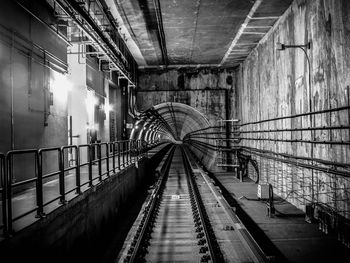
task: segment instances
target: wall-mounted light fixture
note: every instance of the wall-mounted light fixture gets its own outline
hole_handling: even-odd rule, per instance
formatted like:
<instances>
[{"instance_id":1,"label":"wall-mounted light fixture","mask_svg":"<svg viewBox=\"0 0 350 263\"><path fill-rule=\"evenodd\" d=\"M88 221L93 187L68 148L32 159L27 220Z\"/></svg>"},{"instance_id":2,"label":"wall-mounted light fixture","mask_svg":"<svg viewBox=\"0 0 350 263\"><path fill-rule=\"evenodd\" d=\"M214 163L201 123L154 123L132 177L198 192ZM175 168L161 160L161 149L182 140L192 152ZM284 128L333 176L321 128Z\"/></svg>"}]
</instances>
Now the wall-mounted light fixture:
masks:
<instances>
[{"instance_id":1,"label":"wall-mounted light fixture","mask_svg":"<svg viewBox=\"0 0 350 263\"><path fill-rule=\"evenodd\" d=\"M277 43L276 44L276 49L280 51L290 48L300 48L304 49L302 48L310 49L311 47L311 42L306 43L308 44L300 45L289 45L283 44L279 42Z\"/></svg>"},{"instance_id":2,"label":"wall-mounted light fixture","mask_svg":"<svg viewBox=\"0 0 350 263\"><path fill-rule=\"evenodd\" d=\"M304 53L306 57L308 65L308 72L309 80L308 78L309 90L309 108L310 112L312 111L311 102L312 89L311 82L311 65L309 57L306 50L311 48L311 42L305 43L307 44L297 45L293 44L293 45L288 44L284 44L279 42L277 43L276 44L276 48L278 51L282 51L291 48L297 48L301 49ZM312 116L311 114L310 116Z\"/></svg>"},{"instance_id":3,"label":"wall-mounted light fixture","mask_svg":"<svg viewBox=\"0 0 350 263\"><path fill-rule=\"evenodd\" d=\"M311 65L309 57L307 53L307 49L311 49L311 42L301 45L287 45L279 42L277 43L276 44L276 48L278 51L282 51L289 48L296 48L301 49L304 53L306 57L308 65L308 76L309 104L309 112L311 113L313 108L312 105L312 90L311 69ZM311 173L312 180L311 193L311 199L312 203L314 199L314 171L312 168ZM311 144L311 157L313 160L314 156L314 144ZM310 127L313 123L313 115L311 114L309 115L310 121ZM313 131L312 133L311 131L311 140L313 141L315 136ZM311 161L312 166L314 162L315 161Z\"/></svg>"},{"instance_id":4,"label":"wall-mounted light fixture","mask_svg":"<svg viewBox=\"0 0 350 263\"><path fill-rule=\"evenodd\" d=\"M304 53L306 57L308 64L309 82L309 91L311 92L311 65L309 57L306 50L311 48L311 42L309 42L305 44L298 45L292 44L294 45L279 43L281 42L277 42L276 45L276 49L279 51L283 51L290 48L297 48L301 49ZM311 101L310 103L310 112L311 110ZM311 99L311 93L310 94L310 101Z\"/></svg>"}]
</instances>

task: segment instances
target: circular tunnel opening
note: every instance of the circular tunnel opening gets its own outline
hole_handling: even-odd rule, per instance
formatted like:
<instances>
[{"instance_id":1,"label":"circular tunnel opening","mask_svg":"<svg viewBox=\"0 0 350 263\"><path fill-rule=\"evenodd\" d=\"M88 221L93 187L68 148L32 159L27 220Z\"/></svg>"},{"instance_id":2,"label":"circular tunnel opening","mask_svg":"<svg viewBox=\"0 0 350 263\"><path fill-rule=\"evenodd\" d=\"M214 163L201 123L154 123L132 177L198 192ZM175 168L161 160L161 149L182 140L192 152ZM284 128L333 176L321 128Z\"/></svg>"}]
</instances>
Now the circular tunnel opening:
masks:
<instances>
[{"instance_id":1,"label":"circular tunnel opening","mask_svg":"<svg viewBox=\"0 0 350 263\"><path fill-rule=\"evenodd\" d=\"M170 142L178 144L185 144L209 169L214 164L216 157L216 140L210 137L210 130L212 129L209 121L203 114L196 109L186 104L174 102L166 102L154 106L143 112L135 123L130 136L130 139L136 139L152 143L157 140Z\"/></svg>"}]
</instances>

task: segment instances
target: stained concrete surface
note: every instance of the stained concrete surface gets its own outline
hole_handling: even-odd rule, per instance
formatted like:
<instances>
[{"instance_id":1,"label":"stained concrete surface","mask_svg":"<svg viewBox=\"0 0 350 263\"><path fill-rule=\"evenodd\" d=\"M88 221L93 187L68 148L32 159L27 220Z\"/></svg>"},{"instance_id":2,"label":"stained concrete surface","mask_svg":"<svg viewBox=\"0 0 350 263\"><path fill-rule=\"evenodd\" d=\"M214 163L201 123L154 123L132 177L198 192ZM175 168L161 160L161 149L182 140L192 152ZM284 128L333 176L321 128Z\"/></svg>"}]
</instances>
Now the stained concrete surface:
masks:
<instances>
[{"instance_id":1,"label":"stained concrete surface","mask_svg":"<svg viewBox=\"0 0 350 263\"><path fill-rule=\"evenodd\" d=\"M239 118L243 123L330 109L350 105L350 36L350 2L346 0L327 0L303 1L294 1L278 23L242 64L237 73L238 96L240 101L239 105ZM350 184L349 179L311 170L252 156L258 161L262 179L271 183L280 194L301 209L305 209L304 204L310 202L320 203L349 219L350 214L349 194ZM257 133L250 136L254 138L304 140L333 141L339 144L324 143L288 142L261 140L242 140L242 145L245 146L303 157L309 157L348 164L350 159L350 148L346 145L338 142L349 142L350 138L349 129L331 129L327 130L296 132ZM263 123L244 127L242 130L292 129L314 127L320 127L345 126L350 124L350 110L335 111L336 112ZM283 51L276 50L276 42L299 45L311 42L311 49L306 49L306 56L301 49L287 49ZM310 59L310 69L306 59Z\"/></svg>"},{"instance_id":2,"label":"stained concrete surface","mask_svg":"<svg viewBox=\"0 0 350 263\"><path fill-rule=\"evenodd\" d=\"M146 0L135 0L131 1L118 1L116 5L124 23L141 52L147 65L140 66L165 64L162 56L161 45L166 47L168 60L170 65L193 64L219 64L254 4L254 1L236 0L222 0L218 1L200 0L194 1L172 0L165 0L159 1L159 8L156 1ZM292 0L270 0L261 2L254 16L268 19L259 19L259 28L249 28L241 42L246 46L239 45L231 54L228 65L233 66L238 64L237 60L247 55L256 44L276 21L279 16L284 12ZM157 23L158 19L161 24L161 28ZM161 18L157 17L158 10ZM262 31L261 26L265 26ZM250 26L254 26L253 22Z\"/></svg>"},{"instance_id":3,"label":"stained concrete surface","mask_svg":"<svg viewBox=\"0 0 350 263\"><path fill-rule=\"evenodd\" d=\"M278 205L276 200L276 209L286 215L282 216L277 213L274 217L268 217L265 202L257 199L257 184L249 180L245 182L241 182L232 175L228 173L216 174L216 178L222 183L239 205L266 235L289 262L302 262L309 263L313 262L317 263L324 262L342 262L348 258L349 250L337 240L335 235L327 235L318 230L318 224L310 224L306 222L302 211L298 209L293 205L288 202ZM276 195L276 199L281 200Z\"/></svg>"}]
</instances>

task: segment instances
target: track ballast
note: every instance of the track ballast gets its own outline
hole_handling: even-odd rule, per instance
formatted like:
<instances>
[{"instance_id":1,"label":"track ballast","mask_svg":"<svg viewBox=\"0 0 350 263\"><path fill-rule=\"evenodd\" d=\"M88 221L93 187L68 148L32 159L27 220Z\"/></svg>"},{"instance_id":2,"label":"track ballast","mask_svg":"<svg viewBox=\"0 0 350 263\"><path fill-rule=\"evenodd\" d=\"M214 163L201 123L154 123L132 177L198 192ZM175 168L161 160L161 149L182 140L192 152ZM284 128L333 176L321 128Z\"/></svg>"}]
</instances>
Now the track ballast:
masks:
<instances>
[{"instance_id":1,"label":"track ballast","mask_svg":"<svg viewBox=\"0 0 350 263\"><path fill-rule=\"evenodd\" d=\"M181 146L174 146L165 157L157 171L159 177L149 202L145 207L141 221L132 240L126 256L123 262L222 262L222 255L203 204L189 164L188 158Z\"/></svg>"}]
</instances>

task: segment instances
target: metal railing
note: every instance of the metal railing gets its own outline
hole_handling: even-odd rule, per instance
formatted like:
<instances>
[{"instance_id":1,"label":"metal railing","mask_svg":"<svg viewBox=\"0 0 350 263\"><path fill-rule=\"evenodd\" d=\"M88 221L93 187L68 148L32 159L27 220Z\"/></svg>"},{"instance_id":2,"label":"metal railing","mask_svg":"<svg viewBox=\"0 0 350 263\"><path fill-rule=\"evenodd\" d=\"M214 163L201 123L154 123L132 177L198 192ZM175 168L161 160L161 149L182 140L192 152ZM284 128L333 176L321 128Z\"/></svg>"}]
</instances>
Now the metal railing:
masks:
<instances>
[{"instance_id":1,"label":"metal railing","mask_svg":"<svg viewBox=\"0 0 350 263\"><path fill-rule=\"evenodd\" d=\"M2 217L0 220L2 220L0 224L0 229L3 229L3 233L7 233L7 204L6 200L7 192L7 186L6 188L7 183L6 176L5 177L6 172L5 168L5 160L6 156L4 154L0 153L0 189L1 197Z\"/></svg>"},{"instance_id":2,"label":"metal railing","mask_svg":"<svg viewBox=\"0 0 350 263\"><path fill-rule=\"evenodd\" d=\"M67 203L67 195L74 195L70 199L80 194L94 185L99 183L119 171L138 161L146 156L148 149L155 147L160 142L142 142L139 140L125 140L106 143L100 143L36 149L14 150L7 152L6 154L0 153L0 191L1 211L2 215L0 223L0 231L2 230L4 238L14 234L14 223L19 220L34 213L36 218L42 218L46 216L45 211L48 206L58 200L58 205L63 205ZM29 207L21 207L20 211L14 211L13 207L16 197L31 189L34 193L33 204ZM26 179L17 181L14 176L16 168L23 168L22 159L29 160L29 168L25 170L33 175ZM51 189L47 184L56 181L58 189ZM73 184L67 190L67 183L73 180ZM45 195L47 189L51 190L54 194ZM92 167L97 164L97 171Z\"/></svg>"}]
</instances>

